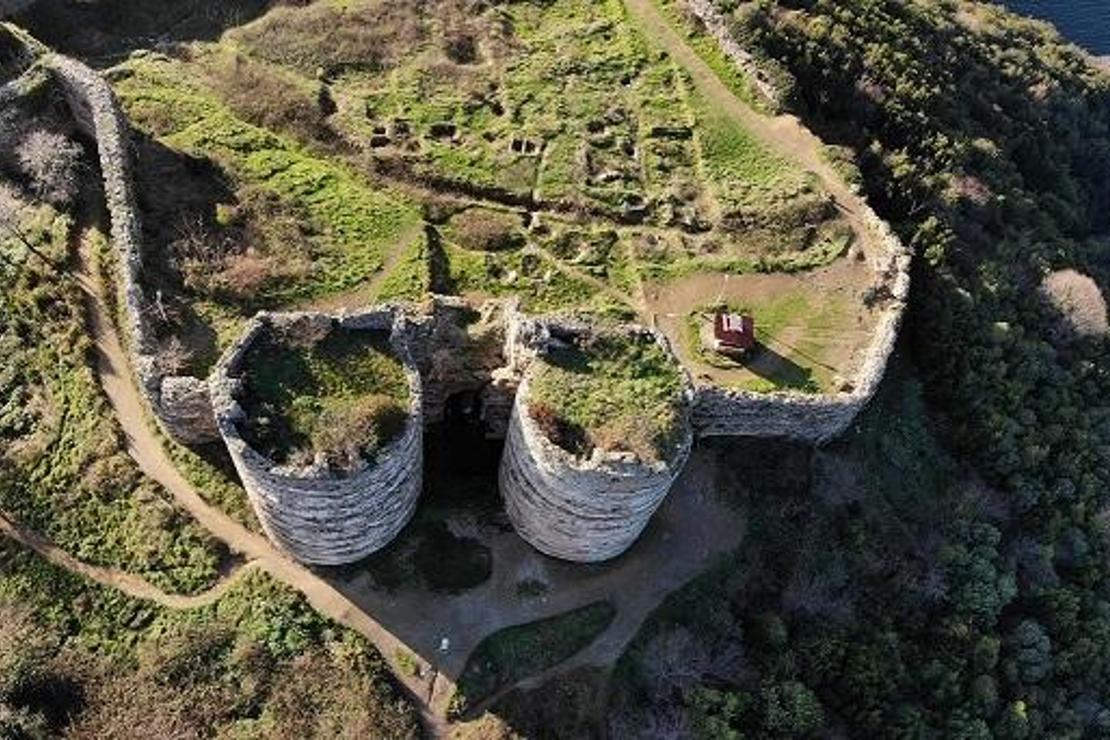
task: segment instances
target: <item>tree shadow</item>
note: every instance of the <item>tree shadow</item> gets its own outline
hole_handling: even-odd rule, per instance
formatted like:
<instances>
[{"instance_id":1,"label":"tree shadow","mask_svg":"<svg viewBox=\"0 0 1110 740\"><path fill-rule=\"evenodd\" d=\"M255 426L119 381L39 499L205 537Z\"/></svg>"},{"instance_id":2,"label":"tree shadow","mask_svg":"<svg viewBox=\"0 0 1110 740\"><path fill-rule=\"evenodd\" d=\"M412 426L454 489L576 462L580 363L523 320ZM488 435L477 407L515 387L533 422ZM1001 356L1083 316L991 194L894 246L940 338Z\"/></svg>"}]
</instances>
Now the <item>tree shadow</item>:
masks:
<instances>
[{"instance_id":1,"label":"tree shadow","mask_svg":"<svg viewBox=\"0 0 1110 740\"><path fill-rule=\"evenodd\" d=\"M226 30L246 23L262 15L274 4L273 0L223 0L217 3L206 0L95 0L91 2L75 2L71 0L42 0L14 17L15 21L53 49L81 58L94 66L109 66L135 50L167 43L215 40Z\"/></svg>"}]
</instances>

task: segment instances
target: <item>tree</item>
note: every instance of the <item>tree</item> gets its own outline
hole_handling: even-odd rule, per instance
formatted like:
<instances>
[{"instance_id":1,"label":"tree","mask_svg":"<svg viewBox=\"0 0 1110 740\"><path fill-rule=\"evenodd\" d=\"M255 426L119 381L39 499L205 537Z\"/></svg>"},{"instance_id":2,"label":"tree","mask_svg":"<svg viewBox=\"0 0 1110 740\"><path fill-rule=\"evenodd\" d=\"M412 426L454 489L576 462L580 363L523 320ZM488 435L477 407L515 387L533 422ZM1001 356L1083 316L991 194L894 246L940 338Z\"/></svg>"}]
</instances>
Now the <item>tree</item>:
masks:
<instances>
[{"instance_id":1,"label":"tree","mask_svg":"<svg viewBox=\"0 0 1110 740\"><path fill-rule=\"evenodd\" d=\"M29 178L32 189L39 198L56 206L65 206L71 203L79 191L79 173L83 151L81 146L63 135L41 129L34 129L25 135L17 146L16 157L20 170Z\"/></svg>"},{"instance_id":2,"label":"tree","mask_svg":"<svg viewBox=\"0 0 1110 740\"><path fill-rule=\"evenodd\" d=\"M815 733L825 726L825 713L820 701L814 693L803 683L796 681L789 681L764 688L762 693L765 715L764 723L767 730L772 733L794 736L805 736Z\"/></svg>"}]
</instances>

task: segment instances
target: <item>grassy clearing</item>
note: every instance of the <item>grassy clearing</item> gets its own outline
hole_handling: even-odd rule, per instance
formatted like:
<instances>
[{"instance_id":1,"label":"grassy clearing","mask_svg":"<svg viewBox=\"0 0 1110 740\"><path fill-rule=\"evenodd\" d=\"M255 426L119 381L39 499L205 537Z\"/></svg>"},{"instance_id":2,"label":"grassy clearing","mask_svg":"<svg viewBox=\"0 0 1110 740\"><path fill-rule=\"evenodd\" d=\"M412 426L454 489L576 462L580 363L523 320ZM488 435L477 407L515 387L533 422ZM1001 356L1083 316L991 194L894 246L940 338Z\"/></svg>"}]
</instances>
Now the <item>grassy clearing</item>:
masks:
<instances>
[{"instance_id":1,"label":"grassy clearing","mask_svg":"<svg viewBox=\"0 0 1110 740\"><path fill-rule=\"evenodd\" d=\"M293 338L265 334L256 341L243 360L245 369L243 403L248 418L243 427L244 438L263 454L280 463L309 464L321 457L335 470L351 470L372 457L402 432L407 419L409 391L403 365L393 354L383 334L371 332L349 332L332 329L328 335L309 347L295 344Z\"/></svg>"},{"instance_id":2,"label":"grassy clearing","mask_svg":"<svg viewBox=\"0 0 1110 740\"><path fill-rule=\"evenodd\" d=\"M685 336L688 350L700 361L715 368L738 371L738 378L732 385L747 390L766 392L778 390L795 390L812 393L834 391L836 377L846 371L839 367L845 337L854 334L861 308L848 298L837 294L824 294L798 289L779 293L761 300L733 301L723 304L709 304L691 313L686 319ZM713 313L720 308L737 313L749 313L756 317L756 334L759 345L752 355L744 361L737 361L720 355L707 348L700 339Z\"/></svg>"},{"instance_id":3,"label":"grassy clearing","mask_svg":"<svg viewBox=\"0 0 1110 740\"><path fill-rule=\"evenodd\" d=\"M691 93L691 103L697 122L703 172L713 185L713 193L727 212L748 211L756 215L769 210L775 211L792 204L802 196L819 192L820 188L815 176L808 175L786 158L772 151L736 120L718 107L695 87Z\"/></svg>"},{"instance_id":4,"label":"grassy clearing","mask_svg":"<svg viewBox=\"0 0 1110 740\"><path fill-rule=\"evenodd\" d=\"M501 630L483 640L469 658L457 685L457 694L453 697L450 713L453 717L461 717L472 707L505 686L561 663L586 647L609 626L616 614L615 608L607 602L601 601L550 618Z\"/></svg>"},{"instance_id":5,"label":"grassy clearing","mask_svg":"<svg viewBox=\"0 0 1110 740\"><path fill-rule=\"evenodd\" d=\"M644 461L667 460L675 454L682 431L682 377L678 365L653 339L618 335L602 335L582 340L577 344L551 351L543 357L531 381L530 413L553 441L574 454L588 455L595 449L632 452Z\"/></svg>"},{"instance_id":6,"label":"grassy clearing","mask_svg":"<svg viewBox=\"0 0 1110 740\"><path fill-rule=\"evenodd\" d=\"M341 163L314 154L287 139L238 118L226 105L198 88L188 77L188 70L177 62L149 58L130 61L117 76L116 89L136 123L171 148L214 160L243 187L260 187L304 216L311 228L311 237L298 253L262 255L273 259L259 267L274 272L259 293L259 303L284 305L342 292L361 284L380 271L388 254L395 249L406 249L422 238L419 210L400 194L370 185Z\"/></svg>"},{"instance_id":7,"label":"grassy clearing","mask_svg":"<svg viewBox=\"0 0 1110 740\"><path fill-rule=\"evenodd\" d=\"M23 205L16 206L15 223L35 251L31 252L18 240L0 239L0 346L6 360L0 368L0 508L83 561L137 573L167 592L194 593L214 584L227 553L175 505L167 492L143 476L126 452L125 443L90 366L91 346L85 334L83 295L77 285L47 265L68 265L71 220L47 208Z\"/></svg>"},{"instance_id":8,"label":"grassy clearing","mask_svg":"<svg viewBox=\"0 0 1110 740\"><path fill-rule=\"evenodd\" d=\"M524 252L520 250L500 253L478 253L448 244L442 247L447 265L446 286L449 291L465 295L492 297L519 296L522 310L534 313L547 313L586 305L599 294L599 288L561 270L556 262L537 252Z\"/></svg>"}]
</instances>

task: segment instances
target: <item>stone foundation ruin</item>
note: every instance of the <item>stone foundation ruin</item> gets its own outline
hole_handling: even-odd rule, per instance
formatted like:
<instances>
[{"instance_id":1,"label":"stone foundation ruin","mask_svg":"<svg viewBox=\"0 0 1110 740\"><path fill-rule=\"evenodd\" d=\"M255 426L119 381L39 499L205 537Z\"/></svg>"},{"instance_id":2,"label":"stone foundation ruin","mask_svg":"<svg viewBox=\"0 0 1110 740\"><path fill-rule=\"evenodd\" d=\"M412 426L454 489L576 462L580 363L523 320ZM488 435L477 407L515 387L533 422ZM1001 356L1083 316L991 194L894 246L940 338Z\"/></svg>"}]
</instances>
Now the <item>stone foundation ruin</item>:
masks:
<instances>
[{"instance_id":1,"label":"stone foundation ruin","mask_svg":"<svg viewBox=\"0 0 1110 740\"><path fill-rule=\"evenodd\" d=\"M320 314L260 314L219 362L209 383L218 428L262 526L272 540L302 562L319 565L337 565L355 562L386 546L413 516L423 484L423 442L422 383L407 342L411 326L404 315L388 307L360 313L333 317ZM404 365L409 387L409 409L403 432L376 455L374 462L344 478L313 465L302 469L279 465L251 447L241 435L240 424L247 417L239 401L244 361L248 349L265 332L280 330L295 336L317 332L321 329L388 332L392 350Z\"/></svg>"},{"instance_id":2,"label":"stone foundation ruin","mask_svg":"<svg viewBox=\"0 0 1110 740\"><path fill-rule=\"evenodd\" d=\"M246 444L236 427L243 411L235 398L238 367L249 344L274 322L320 320L320 314L260 314L218 365L209 380L173 375L158 366L158 340L149 319L152 297L145 291L142 235L131 178L129 124L109 85L95 72L79 62L46 51L11 26L3 26L58 83L80 128L96 141L111 224L111 240L118 257L125 338L140 389L163 428L177 441L192 445L223 438L267 534L297 558L310 563L337 564L355 561L387 544L413 515L422 485L423 424L440 419L450 396L462 392L478 394L487 435L507 438L500 483L509 515L521 535L544 553L571 560L592 561L618 556L636 540L680 471L695 436L759 436L822 443L843 432L877 390L896 340L909 291L910 253L869 207L861 215L884 247L872 264L885 305L861 367L847 390L819 396L792 392L756 393L702 385L691 392L690 428L680 456L667 465L651 466L624 459L577 460L548 441L526 414L527 370L548 332L546 323L519 315L512 301L494 301L475 309L459 298L433 297L427 306L389 306L324 318L346 328L389 330L394 347L405 364L411 391L410 414L404 433L377 456L377 464L346 480L284 471ZM722 41L726 51L742 67L751 63ZM392 135L408 134L408 122L397 121ZM716 23L706 23L715 36L722 33Z\"/></svg>"}]
</instances>

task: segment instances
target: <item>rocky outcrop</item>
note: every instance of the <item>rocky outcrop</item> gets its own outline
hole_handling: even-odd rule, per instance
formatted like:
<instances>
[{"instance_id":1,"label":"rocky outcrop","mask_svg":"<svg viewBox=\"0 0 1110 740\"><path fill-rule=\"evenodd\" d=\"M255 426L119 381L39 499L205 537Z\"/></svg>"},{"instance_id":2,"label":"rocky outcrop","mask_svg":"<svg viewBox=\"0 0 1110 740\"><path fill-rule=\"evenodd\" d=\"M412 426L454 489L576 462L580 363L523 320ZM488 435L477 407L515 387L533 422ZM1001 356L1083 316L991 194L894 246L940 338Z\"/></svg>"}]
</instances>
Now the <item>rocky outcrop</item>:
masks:
<instances>
[{"instance_id":1,"label":"rocky outcrop","mask_svg":"<svg viewBox=\"0 0 1110 740\"><path fill-rule=\"evenodd\" d=\"M634 544L669 491L687 459L694 438L686 416L683 420L683 433L678 449L670 460L646 463L631 454L606 452L595 449L590 458L578 458L550 441L528 412L528 380L530 373L526 373L515 400L499 474L499 483L508 516L519 535L542 553L577 562L600 562L619 556ZM664 338L655 334L656 340L670 351ZM689 385L685 393L689 402Z\"/></svg>"},{"instance_id":2,"label":"rocky outcrop","mask_svg":"<svg viewBox=\"0 0 1110 740\"><path fill-rule=\"evenodd\" d=\"M423 456L422 384L408 344L413 327L405 316L389 306L351 315L325 316L318 314L260 314L219 362L209 382L218 428L263 528L271 540L302 562L321 565L340 565L354 562L386 546L413 516L422 487ZM410 404L404 431L358 471L341 477L317 466L299 470L280 466L251 447L240 434L239 425L246 415L237 399L241 389L242 366L247 350L263 332L286 328L297 332L297 321L304 326L315 325L322 319L340 330L389 332L391 348L403 362L409 382Z\"/></svg>"}]
</instances>

